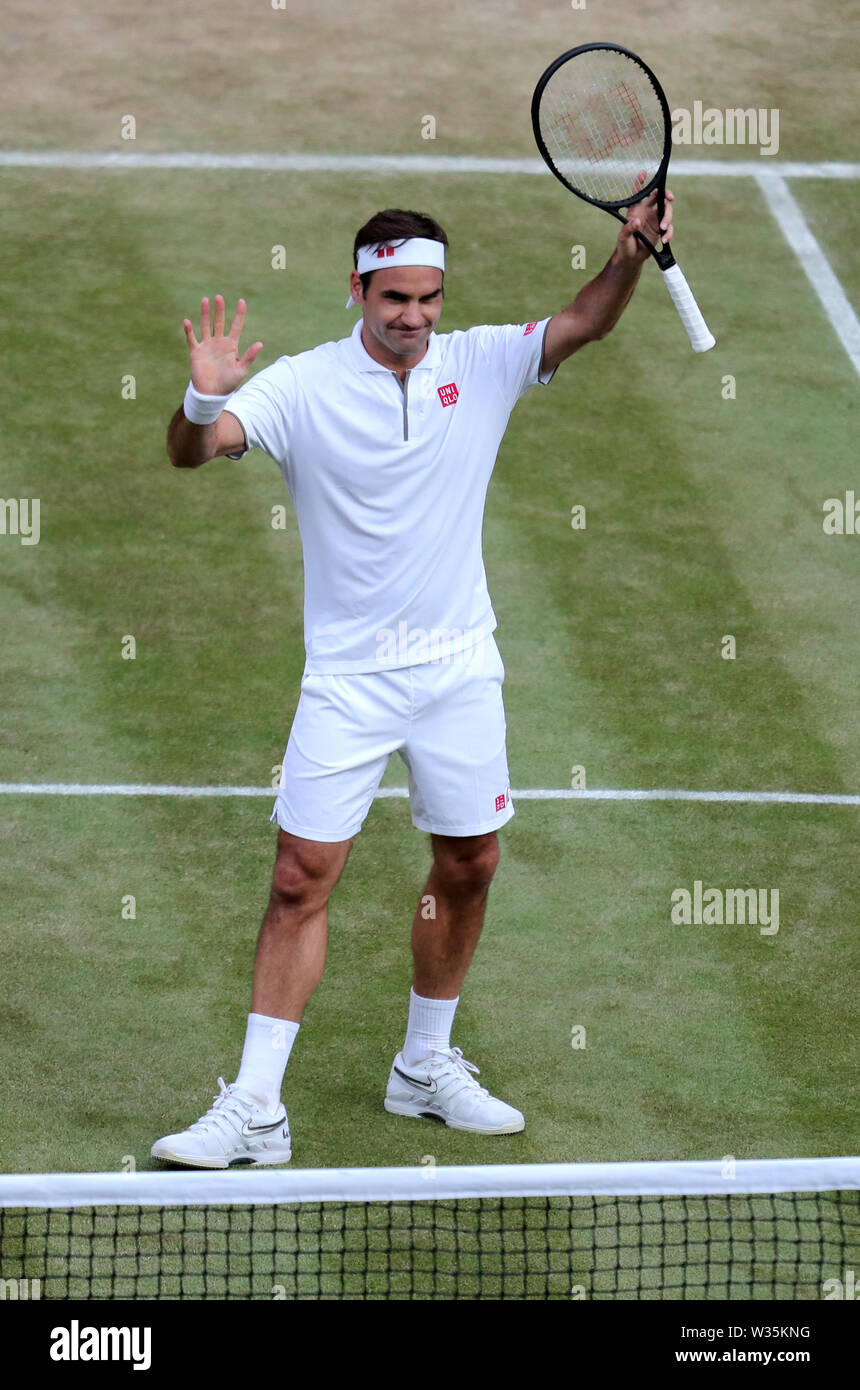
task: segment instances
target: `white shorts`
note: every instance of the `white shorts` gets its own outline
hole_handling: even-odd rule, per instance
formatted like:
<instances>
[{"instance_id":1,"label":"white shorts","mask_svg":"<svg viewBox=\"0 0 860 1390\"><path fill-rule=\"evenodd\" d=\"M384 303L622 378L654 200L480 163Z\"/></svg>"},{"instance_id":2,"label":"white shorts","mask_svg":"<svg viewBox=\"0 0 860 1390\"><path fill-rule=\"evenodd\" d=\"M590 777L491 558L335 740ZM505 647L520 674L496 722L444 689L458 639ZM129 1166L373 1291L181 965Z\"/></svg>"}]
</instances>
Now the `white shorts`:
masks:
<instances>
[{"instance_id":1,"label":"white shorts","mask_svg":"<svg viewBox=\"0 0 860 1390\"><path fill-rule=\"evenodd\" d=\"M359 833L392 753L397 751L407 768L413 825L423 831L452 836L474 836L498 829L513 816L505 742L506 728L502 691L505 671L494 637L488 636L467 656L378 672L337 675L304 674L300 697L283 762L280 784L271 820L296 837L326 842L344 841Z\"/></svg>"}]
</instances>

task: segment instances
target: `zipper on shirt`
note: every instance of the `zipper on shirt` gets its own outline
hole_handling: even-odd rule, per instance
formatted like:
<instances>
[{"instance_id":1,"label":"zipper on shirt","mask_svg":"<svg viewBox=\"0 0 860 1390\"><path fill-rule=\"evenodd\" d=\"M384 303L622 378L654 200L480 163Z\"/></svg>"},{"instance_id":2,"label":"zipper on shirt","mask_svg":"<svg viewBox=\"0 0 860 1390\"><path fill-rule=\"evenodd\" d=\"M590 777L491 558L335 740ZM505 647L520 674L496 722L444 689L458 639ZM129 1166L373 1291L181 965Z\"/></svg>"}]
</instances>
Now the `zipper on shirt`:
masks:
<instances>
[{"instance_id":1,"label":"zipper on shirt","mask_svg":"<svg viewBox=\"0 0 860 1390\"><path fill-rule=\"evenodd\" d=\"M411 369L408 369L402 384L395 371L393 374L401 388L403 395L403 440L408 442L408 385Z\"/></svg>"}]
</instances>

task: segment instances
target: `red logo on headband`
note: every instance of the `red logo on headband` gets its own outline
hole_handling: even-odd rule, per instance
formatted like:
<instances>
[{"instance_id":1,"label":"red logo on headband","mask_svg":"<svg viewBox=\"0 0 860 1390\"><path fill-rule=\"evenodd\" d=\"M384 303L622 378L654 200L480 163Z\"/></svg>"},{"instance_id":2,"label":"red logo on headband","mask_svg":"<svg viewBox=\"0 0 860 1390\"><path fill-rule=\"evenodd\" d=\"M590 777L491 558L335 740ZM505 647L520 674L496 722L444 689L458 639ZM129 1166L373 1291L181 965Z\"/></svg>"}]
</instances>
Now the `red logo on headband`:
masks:
<instances>
[{"instance_id":1,"label":"red logo on headband","mask_svg":"<svg viewBox=\"0 0 860 1390\"><path fill-rule=\"evenodd\" d=\"M526 324L524 331L524 336L528 335L534 330L537 325L537 321Z\"/></svg>"},{"instance_id":2,"label":"red logo on headband","mask_svg":"<svg viewBox=\"0 0 860 1390\"><path fill-rule=\"evenodd\" d=\"M438 387L438 394L443 407L455 404L458 398L458 388L454 382Z\"/></svg>"},{"instance_id":3,"label":"red logo on headband","mask_svg":"<svg viewBox=\"0 0 860 1390\"><path fill-rule=\"evenodd\" d=\"M395 247L390 246L387 246L381 247L375 252L376 258L381 258L393 256Z\"/></svg>"}]
</instances>

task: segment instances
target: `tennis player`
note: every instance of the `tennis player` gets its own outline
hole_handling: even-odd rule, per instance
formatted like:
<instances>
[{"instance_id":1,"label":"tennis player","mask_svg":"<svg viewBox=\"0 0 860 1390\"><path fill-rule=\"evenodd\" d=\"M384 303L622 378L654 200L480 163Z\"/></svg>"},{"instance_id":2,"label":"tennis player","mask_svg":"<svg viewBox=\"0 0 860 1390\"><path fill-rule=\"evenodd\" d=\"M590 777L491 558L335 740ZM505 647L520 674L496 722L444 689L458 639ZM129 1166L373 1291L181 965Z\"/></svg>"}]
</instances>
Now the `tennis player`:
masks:
<instances>
[{"instance_id":1,"label":"tennis player","mask_svg":"<svg viewBox=\"0 0 860 1390\"><path fill-rule=\"evenodd\" d=\"M497 832L513 815L506 751L502 665L482 558L481 535L486 492L511 411L527 388L550 382L561 361L611 331L629 300L647 255L632 234L640 226L652 240L673 236L669 193L664 222L658 229L655 195L634 209L606 266L562 312L542 320L436 334L442 308L447 237L435 219L411 211L378 212L356 235L349 301L363 310L350 336L275 362L242 385L263 344L257 341L238 356L247 304L241 298L227 333L223 296L202 300L200 338L185 319L192 380L168 431L168 454L175 467L194 468L220 455L235 459L258 447L278 463L297 512L305 563L305 670L271 820L279 825L273 883L258 942L250 1013L238 1076L190 1128L159 1140L151 1150L156 1159L202 1168L286 1163L291 1157L290 1131L281 1093L285 1070L308 1000L322 978L327 942L327 903L394 751L407 767L413 825L432 836L433 862L411 929L414 970L405 1040L391 1067L383 1105L394 1115L439 1118L452 1128L483 1134L510 1134L524 1129L523 1114L478 1084L478 1070L450 1040L460 992L481 931L490 884L499 859Z\"/></svg>"}]
</instances>

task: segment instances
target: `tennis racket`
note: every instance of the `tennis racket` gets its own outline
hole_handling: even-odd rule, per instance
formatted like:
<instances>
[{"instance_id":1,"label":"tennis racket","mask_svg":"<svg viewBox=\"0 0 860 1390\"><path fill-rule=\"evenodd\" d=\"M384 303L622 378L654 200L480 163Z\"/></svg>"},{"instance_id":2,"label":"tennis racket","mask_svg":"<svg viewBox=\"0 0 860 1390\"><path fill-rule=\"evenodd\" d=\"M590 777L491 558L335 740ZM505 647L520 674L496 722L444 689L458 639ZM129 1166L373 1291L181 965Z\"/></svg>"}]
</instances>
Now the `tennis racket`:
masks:
<instances>
[{"instance_id":1,"label":"tennis racket","mask_svg":"<svg viewBox=\"0 0 860 1390\"><path fill-rule=\"evenodd\" d=\"M559 56L539 78L532 101L532 122L538 149L552 173L576 196L606 211L623 223L628 220L619 209L632 207L657 189L658 224L664 217L666 177L671 150L671 120L666 97L654 74L636 54L616 44L595 43L579 46ZM635 237L655 258L695 351L705 352L716 344L670 247L657 248L638 230Z\"/></svg>"}]
</instances>

